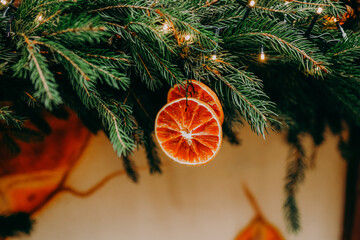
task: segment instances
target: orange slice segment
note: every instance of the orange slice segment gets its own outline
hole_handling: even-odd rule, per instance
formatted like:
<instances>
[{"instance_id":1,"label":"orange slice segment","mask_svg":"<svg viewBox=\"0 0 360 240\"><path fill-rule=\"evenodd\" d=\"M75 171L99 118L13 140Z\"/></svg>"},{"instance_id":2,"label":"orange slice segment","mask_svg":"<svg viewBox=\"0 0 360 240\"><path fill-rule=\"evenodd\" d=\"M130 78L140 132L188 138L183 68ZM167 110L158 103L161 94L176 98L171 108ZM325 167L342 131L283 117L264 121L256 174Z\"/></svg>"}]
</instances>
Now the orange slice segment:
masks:
<instances>
[{"instance_id":1,"label":"orange slice segment","mask_svg":"<svg viewBox=\"0 0 360 240\"><path fill-rule=\"evenodd\" d=\"M162 150L172 159L182 164L193 165L201 165L213 160L220 148L222 140L222 130L220 122L214 110L209 105L202 101L194 98L180 98L166 104L158 113L155 122L155 134Z\"/></svg>"},{"instance_id":2,"label":"orange slice segment","mask_svg":"<svg viewBox=\"0 0 360 240\"><path fill-rule=\"evenodd\" d=\"M215 112L219 119L221 124L223 123L224 119L224 115L222 107L220 102L217 96L209 87L202 83L198 81L194 80L189 80L189 83L186 83L182 85L178 84L174 85L174 87L169 90L167 100L169 102L179 98L186 97L186 93L187 85L191 84L188 88L188 97L191 97L199 99L211 106L211 107Z\"/></svg>"}]
</instances>

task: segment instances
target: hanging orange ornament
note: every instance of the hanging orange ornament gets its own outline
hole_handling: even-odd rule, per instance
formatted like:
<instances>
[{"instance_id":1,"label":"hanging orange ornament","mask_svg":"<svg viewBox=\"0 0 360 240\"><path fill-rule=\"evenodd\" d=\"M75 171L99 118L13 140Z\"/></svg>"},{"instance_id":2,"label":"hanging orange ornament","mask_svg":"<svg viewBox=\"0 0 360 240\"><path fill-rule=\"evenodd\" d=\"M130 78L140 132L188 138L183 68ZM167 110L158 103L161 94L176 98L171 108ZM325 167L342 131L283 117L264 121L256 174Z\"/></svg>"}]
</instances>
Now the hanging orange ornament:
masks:
<instances>
[{"instance_id":1,"label":"hanging orange ornament","mask_svg":"<svg viewBox=\"0 0 360 240\"><path fill-rule=\"evenodd\" d=\"M223 123L224 119L224 115L222 107L220 102L217 96L209 87L202 83L198 81L194 80L187 80L186 82L181 85L182 84L177 84L175 85L169 90L167 99L169 103L170 102L174 100L179 98L186 97L186 96L196 98L208 104L215 112L219 119L221 124Z\"/></svg>"},{"instance_id":2,"label":"hanging orange ornament","mask_svg":"<svg viewBox=\"0 0 360 240\"><path fill-rule=\"evenodd\" d=\"M155 122L155 136L160 145L161 149L173 160L182 164L193 165L202 165L214 159L220 148L222 141L222 131L221 124L215 111L206 103L198 99L189 97L190 98L180 98L166 104L158 113Z\"/></svg>"},{"instance_id":3,"label":"hanging orange ornament","mask_svg":"<svg viewBox=\"0 0 360 240\"><path fill-rule=\"evenodd\" d=\"M341 25L343 25L347 20L352 18L355 17L355 13L353 9L348 5L346 5L346 13L345 13L340 16L335 17L333 16L324 16L325 20L327 20L328 21L324 24L327 26L331 27L336 28L336 22L340 24Z\"/></svg>"}]
</instances>

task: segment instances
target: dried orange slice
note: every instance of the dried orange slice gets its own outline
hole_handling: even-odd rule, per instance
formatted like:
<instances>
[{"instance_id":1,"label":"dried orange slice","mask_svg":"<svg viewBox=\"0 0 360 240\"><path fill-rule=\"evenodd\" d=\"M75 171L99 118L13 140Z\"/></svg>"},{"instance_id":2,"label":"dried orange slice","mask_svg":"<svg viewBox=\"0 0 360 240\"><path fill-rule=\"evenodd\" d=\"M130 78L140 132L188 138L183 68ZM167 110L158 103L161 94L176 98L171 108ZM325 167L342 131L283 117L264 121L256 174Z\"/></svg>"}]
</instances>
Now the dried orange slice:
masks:
<instances>
[{"instance_id":1,"label":"dried orange slice","mask_svg":"<svg viewBox=\"0 0 360 240\"><path fill-rule=\"evenodd\" d=\"M155 122L155 134L162 150L172 159L182 164L193 165L202 165L212 160L216 155L220 148L222 140L222 130L220 122L214 110L209 105L202 101L194 98L181 98L166 104L158 113Z\"/></svg>"},{"instance_id":2,"label":"dried orange slice","mask_svg":"<svg viewBox=\"0 0 360 240\"><path fill-rule=\"evenodd\" d=\"M284 240L284 239L279 231L276 227L269 223L263 218L259 217L255 217L251 222L235 239L236 240Z\"/></svg>"},{"instance_id":3,"label":"dried orange slice","mask_svg":"<svg viewBox=\"0 0 360 240\"><path fill-rule=\"evenodd\" d=\"M179 98L186 97L186 92L187 84L191 84L188 88L188 97L191 97L199 99L210 105L217 115L219 119L221 124L223 123L224 119L224 115L222 107L220 102L217 96L209 87L202 83L198 81L194 80L189 80L189 83L182 84L177 84L175 85L169 90L167 100L169 102Z\"/></svg>"}]
</instances>

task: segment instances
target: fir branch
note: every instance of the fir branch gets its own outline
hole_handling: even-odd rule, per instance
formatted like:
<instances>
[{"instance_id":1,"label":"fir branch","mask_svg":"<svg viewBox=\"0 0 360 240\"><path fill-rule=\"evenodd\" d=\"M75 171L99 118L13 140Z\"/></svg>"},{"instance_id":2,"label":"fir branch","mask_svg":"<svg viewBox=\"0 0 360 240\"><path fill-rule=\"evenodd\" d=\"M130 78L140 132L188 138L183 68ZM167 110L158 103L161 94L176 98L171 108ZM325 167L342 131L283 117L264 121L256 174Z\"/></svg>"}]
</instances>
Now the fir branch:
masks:
<instances>
[{"instance_id":1,"label":"fir branch","mask_svg":"<svg viewBox=\"0 0 360 240\"><path fill-rule=\"evenodd\" d=\"M334 56L345 54L348 54L348 52L354 52L360 50L360 46L354 46L354 47L342 50L342 51L335 53L334 52Z\"/></svg>"},{"instance_id":2,"label":"fir branch","mask_svg":"<svg viewBox=\"0 0 360 240\"><path fill-rule=\"evenodd\" d=\"M89 31L106 31L106 28L104 27L98 27L86 26L88 27L76 28L65 29L58 32L54 32L49 34L47 33L44 34L44 36L46 36L50 37L62 34L71 33L77 33Z\"/></svg>"},{"instance_id":3,"label":"fir branch","mask_svg":"<svg viewBox=\"0 0 360 240\"><path fill-rule=\"evenodd\" d=\"M27 35L29 35L33 32L38 28L44 24L48 22L57 16L62 12L60 10L58 11L49 17L45 19L39 23L33 28L29 31L26 32Z\"/></svg>"},{"instance_id":4,"label":"fir branch","mask_svg":"<svg viewBox=\"0 0 360 240\"><path fill-rule=\"evenodd\" d=\"M132 126L125 126L126 122L123 124L120 123L122 122L119 118L114 112L110 110L110 106L111 105L107 104L94 93L93 92L93 96L97 101L99 105L98 110L103 122L109 133L109 137L114 149L117 153L119 157L121 156L126 157L129 153L133 151L135 146L134 141L128 134L131 132L126 133L126 128L130 131L132 130ZM127 115L131 114L130 110L127 105L127 109L123 108L122 114L127 114ZM123 106L114 104L114 107L119 108Z\"/></svg>"},{"instance_id":5,"label":"fir branch","mask_svg":"<svg viewBox=\"0 0 360 240\"><path fill-rule=\"evenodd\" d=\"M30 77L34 85L36 90L35 97L39 97L44 104L46 108L50 109L54 106L58 105L62 103L62 100L58 91L57 90L58 86L52 73L49 69L46 63L46 59L42 56L34 46L34 42L30 40L26 35L22 34L24 38L27 45L27 50L29 54L30 61L29 68L30 73L31 71ZM19 64L14 67L18 67L23 68Z\"/></svg>"},{"instance_id":6,"label":"fir branch","mask_svg":"<svg viewBox=\"0 0 360 240\"><path fill-rule=\"evenodd\" d=\"M0 237L3 238L10 237L14 237L19 235L22 233L29 234L31 230L34 223L35 222L31 219L29 214L24 212L17 212L19 213L15 213L7 215L0 215Z\"/></svg>"},{"instance_id":7,"label":"fir branch","mask_svg":"<svg viewBox=\"0 0 360 240\"><path fill-rule=\"evenodd\" d=\"M148 134L150 135L144 138L144 144L147 158L150 169L150 174L158 173L162 173L160 166L161 165L161 161L158 155L156 145L153 140L152 135Z\"/></svg>"},{"instance_id":8,"label":"fir branch","mask_svg":"<svg viewBox=\"0 0 360 240\"><path fill-rule=\"evenodd\" d=\"M75 3L78 1L76 0L56 0L54 1L46 2L39 5L31 9L31 11L34 11L40 8L46 7L50 5L62 3L73 2L71 3Z\"/></svg>"},{"instance_id":9,"label":"fir branch","mask_svg":"<svg viewBox=\"0 0 360 240\"><path fill-rule=\"evenodd\" d=\"M66 55L64 52L57 48L53 45L44 42L34 41L33 42L34 44L43 45L55 51L59 54L71 64L80 74L85 80L90 81L90 77L86 74L85 73L80 67L80 66L73 61L70 56ZM70 53L74 53L72 52L70 51Z\"/></svg>"},{"instance_id":10,"label":"fir branch","mask_svg":"<svg viewBox=\"0 0 360 240\"><path fill-rule=\"evenodd\" d=\"M274 108L274 104L266 100L268 98L265 94L256 83L258 80L249 81L248 79L249 77L254 79L256 78L248 73L240 70L236 72L225 77L221 77L220 75L217 75L220 81L217 85L218 87L218 91L222 97L227 98L229 103L233 104L240 113L244 118L250 125L253 131L264 136L265 137L266 128L270 126L268 125L274 120L271 115L275 116L271 109ZM225 84L225 88L220 84L221 83Z\"/></svg>"},{"instance_id":11,"label":"fir branch","mask_svg":"<svg viewBox=\"0 0 360 240\"><path fill-rule=\"evenodd\" d=\"M289 42L288 42L283 39L272 34L257 32L251 32L253 33L248 33L248 35L261 35L266 37L271 38L275 40L281 44L282 46L284 45L290 49L292 49L296 52L301 55L303 59L306 59L321 70L325 72L326 73L328 73L328 69L324 66L323 65L322 66L323 62L317 61L308 55L305 51L300 49L293 44ZM239 36L241 37L241 33Z\"/></svg>"},{"instance_id":12,"label":"fir branch","mask_svg":"<svg viewBox=\"0 0 360 240\"><path fill-rule=\"evenodd\" d=\"M129 86L129 79L117 69L115 70L113 66L105 66L106 62L103 62L102 66L99 66L84 59L79 56L78 56L81 60L93 68L94 72L98 73L97 77L101 79L104 79L107 84L112 87L118 90L121 86L124 90ZM95 62L98 63L98 61Z\"/></svg>"},{"instance_id":13,"label":"fir branch","mask_svg":"<svg viewBox=\"0 0 360 240\"><path fill-rule=\"evenodd\" d=\"M124 156L122 157L124 168L128 176L133 182L137 182L138 180L138 174L135 170L135 167L133 161L126 156Z\"/></svg>"},{"instance_id":14,"label":"fir branch","mask_svg":"<svg viewBox=\"0 0 360 240\"><path fill-rule=\"evenodd\" d=\"M264 45L265 49L270 49L276 51L278 55L282 56L279 60L286 60L294 62L298 64L309 74L317 76L322 76L322 73L329 73L330 69L328 67L330 59L323 55L322 53L316 45L312 43L293 28L285 23L266 19L258 19L258 20L245 23L238 29L238 33L231 35L229 31L224 38L225 48L229 51L234 51L239 52L239 58L249 59L247 52L255 50L258 51L258 47L254 48L249 48L248 50L240 52L237 50L242 48L241 47L249 44L254 45L254 42L259 44L258 46L262 44ZM273 61L275 61L275 55ZM228 38L227 34L230 35Z\"/></svg>"},{"instance_id":15,"label":"fir branch","mask_svg":"<svg viewBox=\"0 0 360 240\"><path fill-rule=\"evenodd\" d=\"M23 119L18 116L16 116L14 112L11 110L10 110L9 106L4 106L0 108L0 121L4 121L7 125L10 125L15 127L19 129L23 127Z\"/></svg>"},{"instance_id":16,"label":"fir branch","mask_svg":"<svg viewBox=\"0 0 360 240\"><path fill-rule=\"evenodd\" d=\"M138 57L145 69L147 74L148 74L151 80L154 80L154 77L153 77L148 69L148 68L139 54L138 52L137 55Z\"/></svg>"},{"instance_id":17,"label":"fir branch","mask_svg":"<svg viewBox=\"0 0 360 240\"><path fill-rule=\"evenodd\" d=\"M285 10L273 9L264 7L256 5L254 8L270 12L279 13L283 13L288 14L292 12L290 11Z\"/></svg>"},{"instance_id":18,"label":"fir branch","mask_svg":"<svg viewBox=\"0 0 360 240\"><path fill-rule=\"evenodd\" d=\"M152 89L154 89L162 85L159 77L154 77L160 74L162 77L168 81L170 85L180 82L180 74L178 69L174 66L170 65L168 61L158 56L150 45L155 39L151 39L147 41L142 39L139 34L135 34L125 27L117 24L109 23L111 25L116 27L112 30L121 36L128 41L133 58L138 71L145 74L140 74L142 79L144 79L149 87ZM149 66L151 63L151 71ZM146 62L146 65L142 64ZM139 59L138 54L140 57Z\"/></svg>"},{"instance_id":19,"label":"fir branch","mask_svg":"<svg viewBox=\"0 0 360 240\"><path fill-rule=\"evenodd\" d=\"M151 32L147 31L142 34L149 36L149 35L153 35L153 39L154 39L158 40L155 42L154 40L154 43L157 43L160 50L162 54L166 54L165 48L170 52L173 54L175 54L175 50L170 47L164 39L157 31L157 30L149 26L148 24L139 22L129 22L128 25L135 24L139 25L150 30L150 31Z\"/></svg>"},{"instance_id":20,"label":"fir branch","mask_svg":"<svg viewBox=\"0 0 360 240\"><path fill-rule=\"evenodd\" d=\"M210 6L218 2L218 0L214 0L210 2L207 1L204 5L203 5L193 10L192 12L195 12L203 8L209 7Z\"/></svg>"},{"instance_id":21,"label":"fir branch","mask_svg":"<svg viewBox=\"0 0 360 240\"><path fill-rule=\"evenodd\" d=\"M285 191L287 195L284 205L285 215L288 221L288 227L294 232L298 232L300 229L300 216L297 205L296 201L295 196L298 191L299 186L304 180L305 176L305 172L307 168L306 160L305 151L298 138L291 137L292 133L289 133L289 139L292 143L292 147L291 151L293 152L293 159L290 160L287 167L287 172L285 180L286 182L285 187Z\"/></svg>"}]
</instances>

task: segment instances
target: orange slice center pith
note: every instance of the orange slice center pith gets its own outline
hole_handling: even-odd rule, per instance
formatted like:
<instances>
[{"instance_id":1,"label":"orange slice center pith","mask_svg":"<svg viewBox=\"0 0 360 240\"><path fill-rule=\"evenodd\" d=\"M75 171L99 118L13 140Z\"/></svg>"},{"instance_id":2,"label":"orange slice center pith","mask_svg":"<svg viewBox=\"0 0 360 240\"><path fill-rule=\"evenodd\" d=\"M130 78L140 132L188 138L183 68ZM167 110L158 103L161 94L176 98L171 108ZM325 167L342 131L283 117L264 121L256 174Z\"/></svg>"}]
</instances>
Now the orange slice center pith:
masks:
<instances>
[{"instance_id":1,"label":"orange slice center pith","mask_svg":"<svg viewBox=\"0 0 360 240\"><path fill-rule=\"evenodd\" d=\"M186 97L186 91L188 91L187 97L190 97L198 99L208 104L215 112L219 119L221 124L223 123L224 117L224 116L221 104L217 96L216 95L209 87L202 83L198 81L194 80L189 80L189 82L182 85L178 84L174 85L174 87L169 90L167 99L169 103L170 102L176 99Z\"/></svg>"},{"instance_id":2,"label":"orange slice center pith","mask_svg":"<svg viewBox=\"0 0 360 240\"><path fill-rule=\"evenodd\" d=\"M195 98L180 98L165 105L159 112L156 118L155 127L155 135L163 151L171 158L179 163L191 165L199 165L204 164L213 159L220 149L222 138L222 131L220 122L215 113L209 105Z\"/></svg>"}]
</instances>

